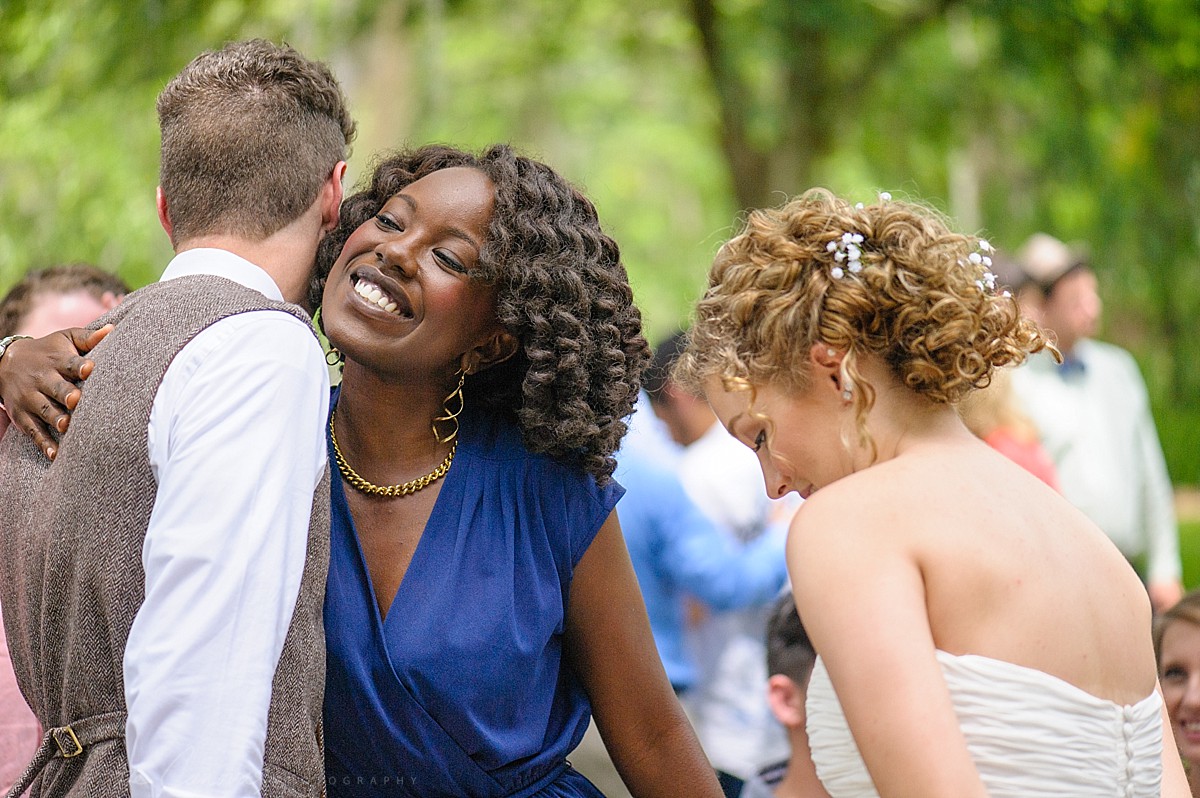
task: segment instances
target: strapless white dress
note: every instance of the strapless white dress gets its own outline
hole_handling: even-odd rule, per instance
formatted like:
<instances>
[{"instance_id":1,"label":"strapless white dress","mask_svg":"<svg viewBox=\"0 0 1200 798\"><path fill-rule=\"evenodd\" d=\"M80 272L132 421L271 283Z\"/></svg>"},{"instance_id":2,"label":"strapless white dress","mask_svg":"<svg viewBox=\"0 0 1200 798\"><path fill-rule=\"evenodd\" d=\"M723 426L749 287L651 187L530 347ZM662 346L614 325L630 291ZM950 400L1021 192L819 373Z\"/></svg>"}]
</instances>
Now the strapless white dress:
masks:
<instances>
[{"instance_id":1,"label":"strapless white dress","mask_svg":"<svg viewBox=\"0 0 1200 798\"><path fill-rule=\"evenodd\" d=\"M992 798L1156 798L1160 795L1162 738L1161 700L1157 692L1128 707L1101 699L1044 672L977 655L955 655L936 652L972 758ZM866 798L878 795L854 742L822 661L818 658L807 693L807 729L817 774L832 798Z\"/></svg>"}]
</instances>

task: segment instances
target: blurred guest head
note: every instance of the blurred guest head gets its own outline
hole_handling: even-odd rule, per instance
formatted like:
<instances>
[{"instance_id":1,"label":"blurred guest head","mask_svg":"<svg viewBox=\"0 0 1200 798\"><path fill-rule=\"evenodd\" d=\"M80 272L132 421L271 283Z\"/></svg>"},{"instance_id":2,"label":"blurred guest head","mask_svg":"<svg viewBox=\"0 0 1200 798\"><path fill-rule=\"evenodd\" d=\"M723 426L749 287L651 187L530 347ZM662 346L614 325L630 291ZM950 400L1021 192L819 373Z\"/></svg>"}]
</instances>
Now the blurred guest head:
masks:
<instances>
[{"instance_id":1,"label":"blurred guest head","mask_svg":"<svg viewBox=\"0 0 1200 798\"><path fill-rule=\"evenodd\" d=\"M1092 337L1097 334L1102 306L1096 276L1085 253L1045 233L1036 233L1025 243L1018 254L1018 262L1026 280L1017 294L1031 310L1031 315L1046 329L1056 334L1058 348L1068 356L1080 339ZM1028 291L1029 286L1037 290Z\"/></svg>"},{"instance_id":2,"label":"blurred guest head","mask_svg":"<svg viewBox=\"0 0 1200 798\"><path fill-rule=\"evenodd\" d=\"M672 378L671 372L686 346L687 334L683 331L678 331L660 343L655 349L652 362L643 380L643 387L650 399L653 412L664 424L674 441L683 446L689 446L701 437L717 421L704 397Z\"/></svg>"},{"instance_id":3,"label":"blurred guest head","mask_svg":"<svg viewBox=\"0 0 1200 798\"><path fill-rule=\"evenodd\" d=\"M85 326L117 305L130 290L121 278L91 265L78 263L30 271L0 301L0 337L17 334L39 337L63 328Z\"/></svg>"},{"instance_id":4,"label":"blurred guest head","mask_svg":"<svg viewBox=\"0 0 1200 798\"><path fill-rule=\"evenodd\" d=\"M1200 774L1200 589L1187 594L1175 605L1161 615L1156 624L1154 632L1154 643L1163 695L1180 755L1189 766L1194 794L1198 785L1197 774Z\"/></svg>"}]
</instances>

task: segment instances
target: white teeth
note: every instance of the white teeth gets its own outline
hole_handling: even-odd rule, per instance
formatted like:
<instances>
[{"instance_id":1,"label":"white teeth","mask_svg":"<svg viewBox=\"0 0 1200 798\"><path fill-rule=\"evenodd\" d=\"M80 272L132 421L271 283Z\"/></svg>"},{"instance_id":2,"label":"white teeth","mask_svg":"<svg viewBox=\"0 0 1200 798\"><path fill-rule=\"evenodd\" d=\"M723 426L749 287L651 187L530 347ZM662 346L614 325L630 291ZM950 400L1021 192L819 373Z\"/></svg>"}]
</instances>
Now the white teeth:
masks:
<instances>
[{"instance_id":1,"label":"white teeth","mask_svg":"<svg viewBox=\"0 0 1200 798\"><path fill-rule=\"evenodd\" d=\"M360 278L354 285L355 292L359 295L387 312L400 315L396 313L398 304L377 285L366 280Z\"/></svg>"}]
</instances>

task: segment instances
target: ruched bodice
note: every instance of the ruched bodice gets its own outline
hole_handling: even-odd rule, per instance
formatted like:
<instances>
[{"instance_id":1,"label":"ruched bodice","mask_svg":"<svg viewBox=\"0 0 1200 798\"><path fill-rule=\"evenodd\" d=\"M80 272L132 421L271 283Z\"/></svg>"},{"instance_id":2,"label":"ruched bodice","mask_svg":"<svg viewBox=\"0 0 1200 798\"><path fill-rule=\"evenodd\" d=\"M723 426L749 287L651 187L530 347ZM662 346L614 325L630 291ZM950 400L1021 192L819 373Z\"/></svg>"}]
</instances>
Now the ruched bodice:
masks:
<instances>
[{"instance_id":1,"label":"ruched bodice","mask_svg":"<svg viewBox=\"0 0 1200 798\"><path fill-rule=\"evenodd\" d=\"M972 758L992 798L1149 798L1160 795L1162 737L1161 700L1156 691L1134 705L1124 706L1099 698L1044 672L977 655L953 655L938 650L937 656ZM818 659L809 687L807 701L807 730L818 775L832 798L860 798L878 796L851 735L823 663Z\"/></svg>"}]
</instances>

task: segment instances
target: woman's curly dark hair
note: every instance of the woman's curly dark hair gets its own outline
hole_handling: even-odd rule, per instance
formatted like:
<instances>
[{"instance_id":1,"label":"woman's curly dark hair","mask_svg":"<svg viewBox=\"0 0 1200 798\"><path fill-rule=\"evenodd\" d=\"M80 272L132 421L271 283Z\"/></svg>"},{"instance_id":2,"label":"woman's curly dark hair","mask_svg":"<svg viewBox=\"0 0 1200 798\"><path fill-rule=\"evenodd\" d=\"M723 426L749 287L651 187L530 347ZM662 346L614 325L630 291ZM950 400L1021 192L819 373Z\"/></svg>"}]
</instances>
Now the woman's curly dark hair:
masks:
<instances>
[{"instance_id":1,"label":"woman's curly dark hair","mask_svg":"<svg viewBox=\"0 0 1200 798\"><path fill-rule=\"evenodd\" d=\"M309 299L318 306L325 279L351 232L375 215L392 196L420 178L447 167L471 167L485 173L495 185L494 208L475 277L497 286L497 318L520 342L519 352L504 362L469 376L463 391L473 401L515 417L528 450L580 465L603 485L616 467L613 455L628 427L624 420L631 414L650 353L617 243L602 232L594 205L547 165L517 154L507 145L495 145L478 155L436 144L391 155L378 162L368 186L344 200L338 227L321 243Z\"/></svg>"}]
</instances>

